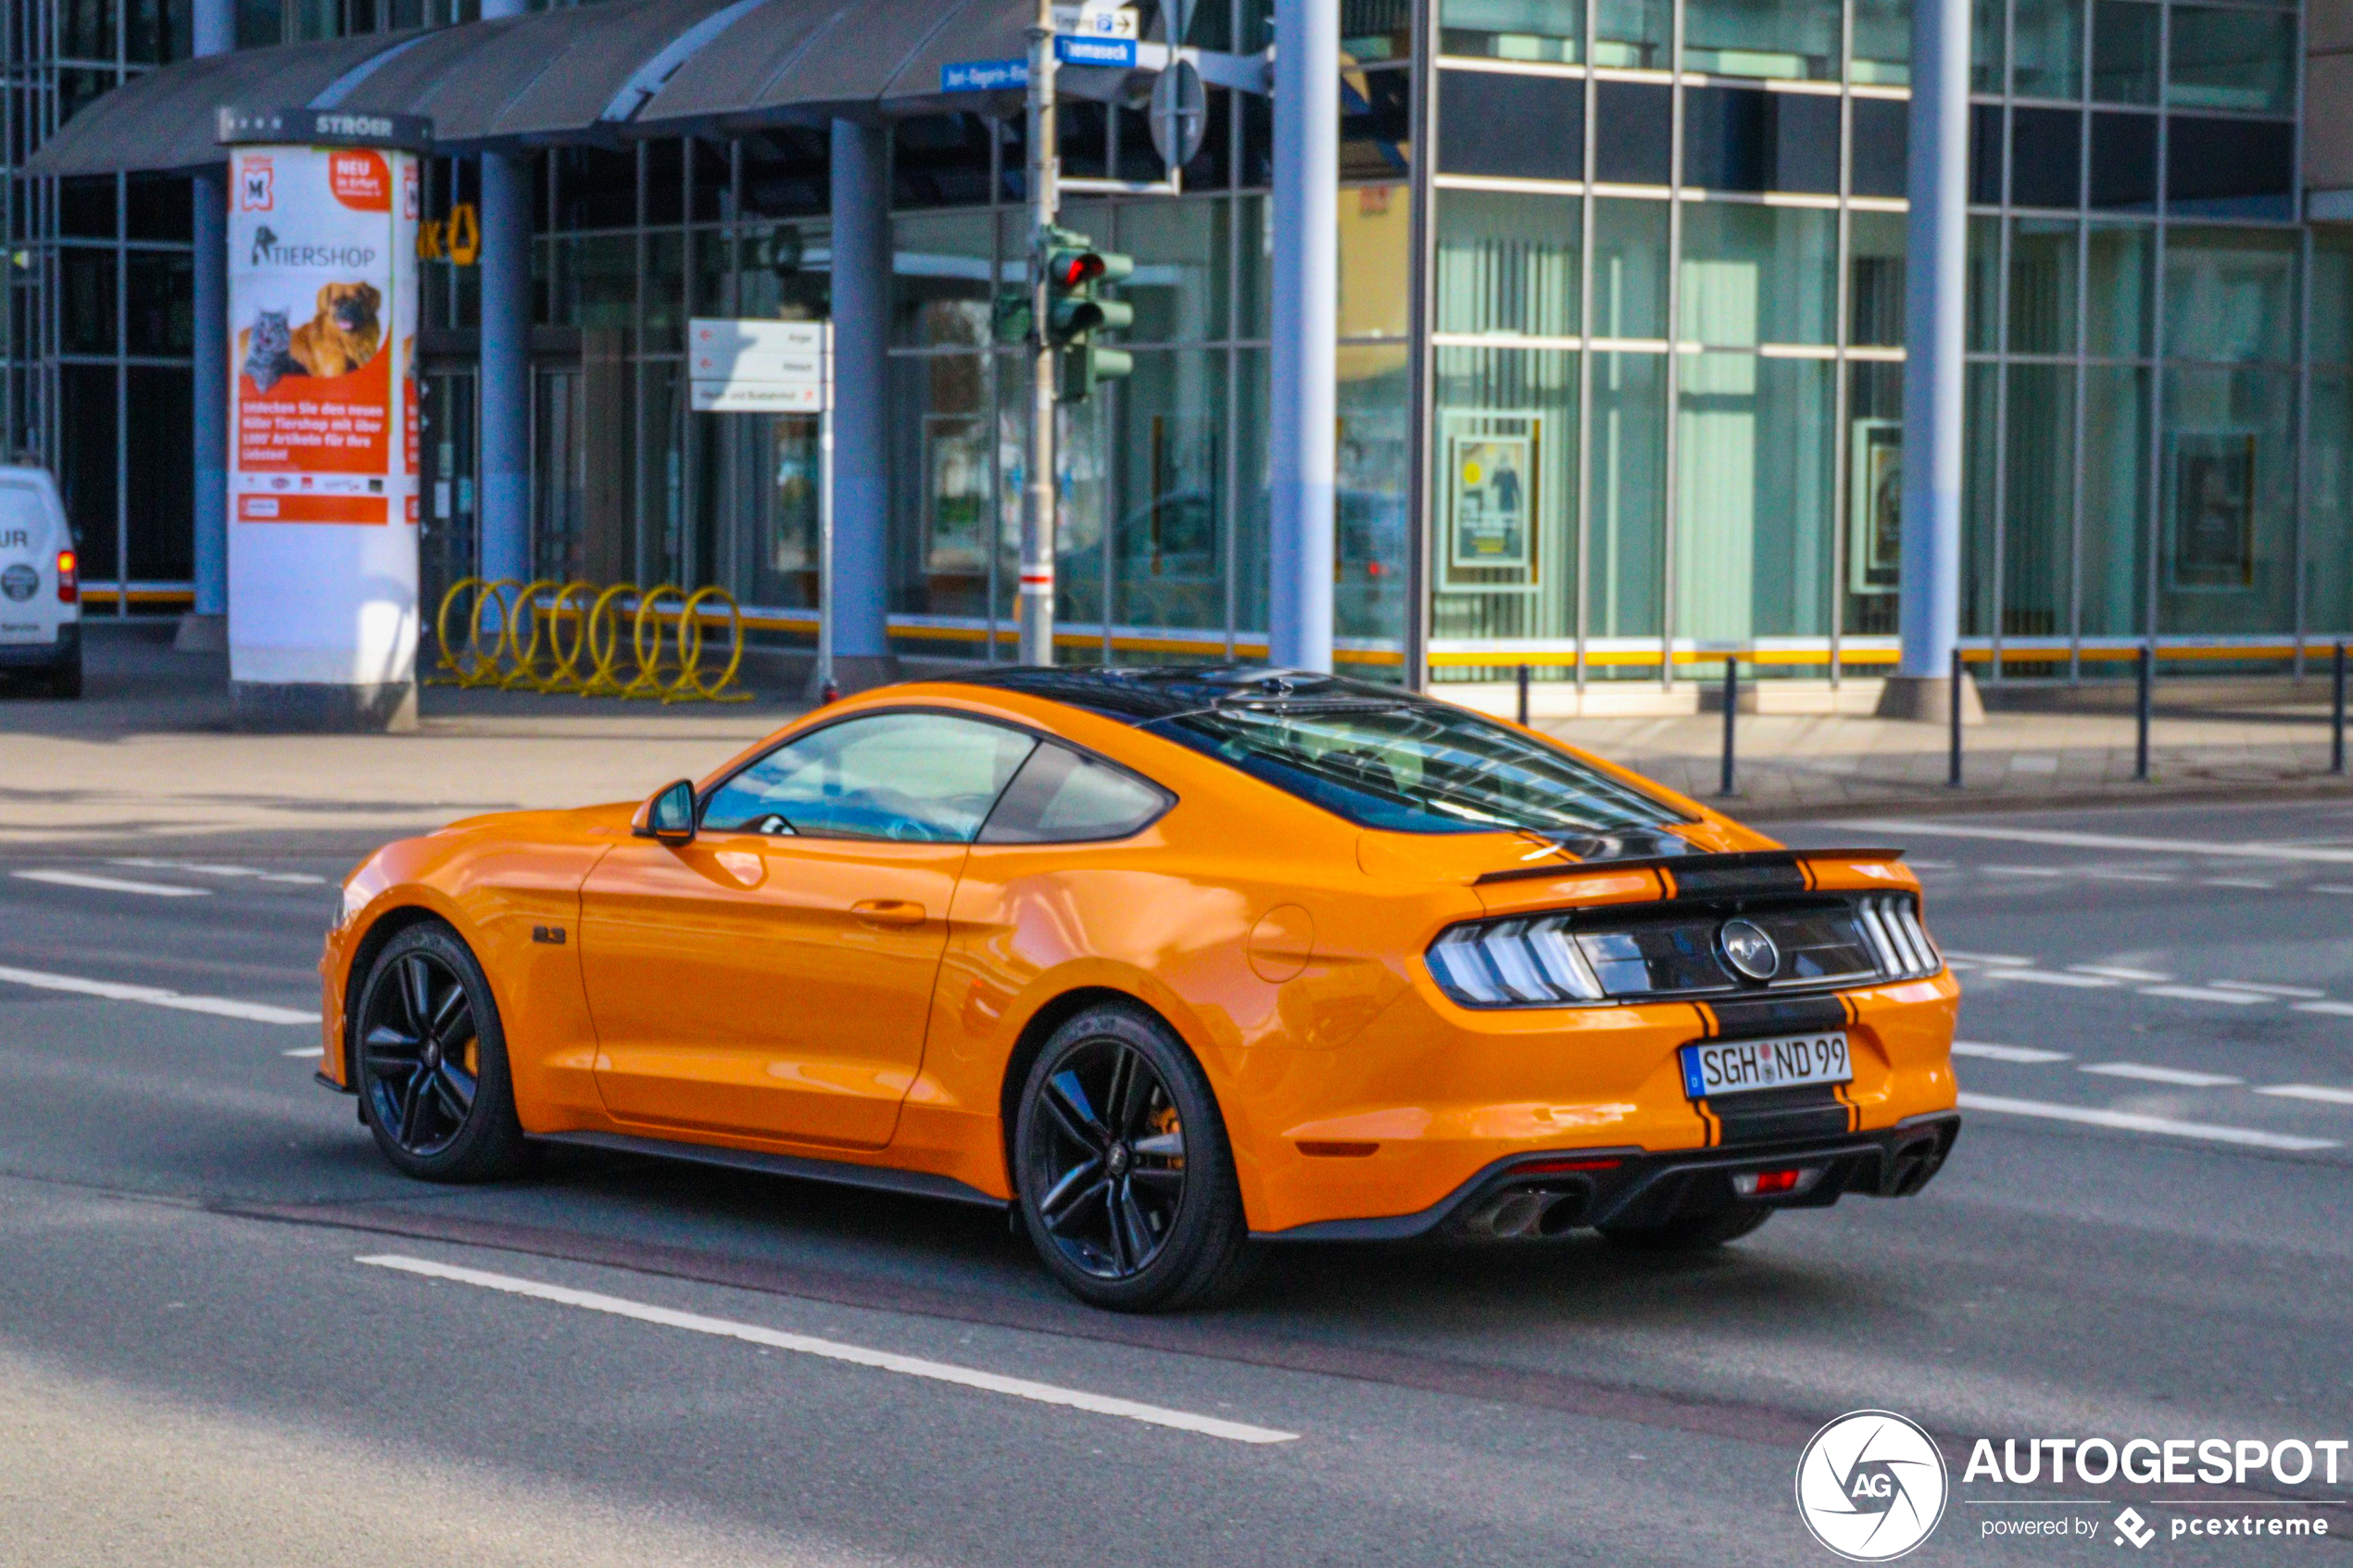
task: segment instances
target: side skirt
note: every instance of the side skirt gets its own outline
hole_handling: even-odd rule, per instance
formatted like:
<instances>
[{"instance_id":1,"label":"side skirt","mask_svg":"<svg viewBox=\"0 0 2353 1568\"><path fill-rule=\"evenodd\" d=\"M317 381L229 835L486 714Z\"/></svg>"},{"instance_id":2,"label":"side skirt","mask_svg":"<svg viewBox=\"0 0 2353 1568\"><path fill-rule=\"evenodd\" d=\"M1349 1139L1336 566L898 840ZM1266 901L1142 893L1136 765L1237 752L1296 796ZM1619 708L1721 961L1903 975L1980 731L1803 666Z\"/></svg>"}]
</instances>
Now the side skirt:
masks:
<instances>
[{"instance_id":1,"label":"side skirt","mask_svg":"<svg viewBox=\"0 0 2353 1568\"><path fill-rule=\"evenodd\" d=\"M955 1179L937 1174L588 1130L531 1135L536 1141L647 1156L950 1201L1003 1210L1008 1202Z\"/></svg>"}]
</instances>

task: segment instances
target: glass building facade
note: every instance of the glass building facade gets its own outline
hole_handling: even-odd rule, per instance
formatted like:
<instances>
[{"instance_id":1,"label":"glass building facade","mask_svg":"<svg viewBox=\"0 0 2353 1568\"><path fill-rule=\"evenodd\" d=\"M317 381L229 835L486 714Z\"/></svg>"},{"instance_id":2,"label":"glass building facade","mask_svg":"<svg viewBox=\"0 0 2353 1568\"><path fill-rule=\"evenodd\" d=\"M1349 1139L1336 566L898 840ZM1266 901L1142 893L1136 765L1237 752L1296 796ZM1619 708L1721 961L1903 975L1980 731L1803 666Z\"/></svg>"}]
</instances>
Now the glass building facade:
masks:
<instances>
[{"instance_id":1,"label":"glass building facade","mask_svg":"<svg viewBox=\"0 0 2353 1568\"><path fill-rule=\"evenodd\" d=\"M1658 683L1738 649L1772 676L1870 676L1895 657L1910 9L1891 0L1346 0L1342 35L1337 659L1391 679ZM2221 667L2292 662L2298 641L2352 633L2353 231L2305 220L2299 114L2307 19L2289 6L2126 0L1978 0L1974 28L1964 632L1982 676L2096 677L2145 636ZM535 155L534 557L543 576L725 585L777 637L813 628L817 450L807 418L690 412L682 367L689 317L821 318L828 303L828 155L823 131L784 126L741 136L547 148ZM1071 197L1063 221L1134 257L1134 375L1064 410L1059 615L1065 659L1253 659L1265 650L1270 110L1265 98L1213 89L1211 132L1174 195L1139 190ZM894 126L889 568L893 646L904 654L1010 658L1026 410L1026 356L997 332L994 297L1020 282L1027 249L1021 121L937 114ZM135 178L7 182L13 253L5 411L10 436L59 469L96 578L162 608L187 597L189 484L184 445L146 440L187 420L187 182ZM473 561L475 270L442 257L424 266L428 590L467 574ZM13 128L10 159L114 78L186 48L176 0L39 0L33 13L107 18L85 39L61 20L9 65ZM1063 116L1064 173L1143 187L1164 178L1140 112L1079 102ZM243 0L241 44L466 19L363 0ZM1270 37L1265 0L1202 5L1188 43L1250 53ZM474 196L471 160L431 164L427 216L444 219Z\"/></svg>"}]
</instances>

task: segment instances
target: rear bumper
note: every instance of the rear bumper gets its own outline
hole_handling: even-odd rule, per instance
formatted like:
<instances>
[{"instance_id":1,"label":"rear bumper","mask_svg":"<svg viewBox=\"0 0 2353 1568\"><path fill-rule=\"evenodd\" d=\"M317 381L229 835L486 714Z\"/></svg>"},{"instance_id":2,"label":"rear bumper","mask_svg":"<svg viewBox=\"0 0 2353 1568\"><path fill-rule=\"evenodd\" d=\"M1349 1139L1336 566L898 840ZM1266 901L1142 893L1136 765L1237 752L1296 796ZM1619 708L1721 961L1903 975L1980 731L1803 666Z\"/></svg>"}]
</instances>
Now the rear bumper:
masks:
<instances>
[{"instance_id":1,"label":"rear bumper","mask_svg":"<svg viewBox=\"0 0 2353 1568\"><path fill-rule=\"evenodd\" d=\"M0 670L52 669L69 663L78 655L81 645L81 628L78 621L65 621L57 625L55 638L45 643L0 642Z\"/></svg>"},{"instance_id":2,"label":"rear bumper","mask_svg":"<svg viewBox=\"0 0 2353 1568\"><path fill-rule=\"evenodd\" d=\"M1828 1207L1850 1192L1890 1198L1916 1194L1937 1173L1961 1126L1958 1112L1944 1111L1907 1118L1888 1128L1828 1136L1745 1143L1733 1147L1659 1152L1603 1148L1520 1153L1488 1166L1436 1205L1410 1215L1315 1222L1279 1231L1252 1233L1262 1241L1392 1241L1436 1235L1476 1240L1535 1240L1597 1225L1651 1226L1753 1202L1774 1208ZM1760 1199L1741 1199L1731 1185L1736 1173L1793 1168L1818 1173L1799 1194Z\"/></svg>"}]
</instances>

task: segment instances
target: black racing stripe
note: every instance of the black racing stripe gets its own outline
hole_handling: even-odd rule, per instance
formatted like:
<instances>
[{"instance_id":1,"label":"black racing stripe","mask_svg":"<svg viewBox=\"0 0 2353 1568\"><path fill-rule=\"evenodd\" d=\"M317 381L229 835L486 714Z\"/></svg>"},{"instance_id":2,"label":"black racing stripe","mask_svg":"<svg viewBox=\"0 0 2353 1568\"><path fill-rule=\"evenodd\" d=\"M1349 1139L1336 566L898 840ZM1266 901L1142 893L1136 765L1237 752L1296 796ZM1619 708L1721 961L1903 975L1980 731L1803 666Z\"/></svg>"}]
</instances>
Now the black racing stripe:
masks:
<instances>
[{"instance_id":1,"label":"black racing stripe","mask_svg":"<svg viewBox=\"0 0 2353 1568\"><path fill-rule=\"evenodd\" d=\"M1836 1094L1836 1085L1807 1085L1717 1098L1707 1104L1721 1127L1721 1147L1839 1135L1850 1131L1850 1110Z\"/></svg>"},{"instance_id":2,"label":"black racing stripe","mask_svg":"<svg viewBox=\"0 0 2353 1568\"><path fill-rule=\"evenodd\" d=\"M1743 997L1715 1000L1705 1007L1716 1026L1715 1038L1742 1039L1838 1030L1846 1026L1850 1018L1843 1000L1835 995L1803 997Z\"/></svg>"},{"instance_id":3,"label":"black racing stripe","mask_svg":"<svg viewBox=\"0 0 2353 1568\"><path fill-rule=\"evenodd\" d=\"M1808 878L1798 863L1718 866L1698 865L1674 869L1675 888L1672 896L1679 898L1743 896L1808 890Z\"/></svg>"},{"instance_id":4,"label":"black racing stripe","mask_svg":"<svg viewBox=\"0 0 2353 1568\"><path fill-rule=\"evenodd\" d=\"M1693 1008L1699 1018L1703 1039L1714 1039L1721 1036L1721 1022L1712 1007L1705 1003L1695 1003Z\"/></svg>"}]
</instances>

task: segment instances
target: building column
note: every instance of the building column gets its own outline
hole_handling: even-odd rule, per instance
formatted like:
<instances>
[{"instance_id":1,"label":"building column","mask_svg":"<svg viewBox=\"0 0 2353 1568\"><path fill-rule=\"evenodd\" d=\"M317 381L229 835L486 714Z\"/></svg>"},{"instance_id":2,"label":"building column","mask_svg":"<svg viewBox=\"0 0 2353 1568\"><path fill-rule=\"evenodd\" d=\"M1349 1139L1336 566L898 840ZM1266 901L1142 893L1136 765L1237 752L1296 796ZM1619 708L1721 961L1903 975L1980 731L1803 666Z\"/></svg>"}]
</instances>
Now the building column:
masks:
<instances>
[{"instance_id":1,"label":"building column","mask_svg":"<svg viewBox=\"0 0 2353 1568\"><path fill-rule=\"evenodd\" d=\"M484 579L526 582L532 577L531 489L532 171L525 157L491 151L480 158L480 322L477 395L478 546L475 572Z\"/></svg>"},{"instance_id":2,"label":"building column","mask_svg":"<svg viewBox=\"0 0 2353 1568\"><path fill-rule=\"evenodd\" d=\"M1970 6L1968 0L1918 0L1913 14L1907 191L1908 217L1899 612L1901 660L1879 705L1882 716L1945 721L1957 699L1967 719L1977 709L1974 684L1965 679L1955 693L1952 659L1958 636L1964 441Z\"/></svg>"},{"instance_id":3,"label":"building column","mask_svg":"<svg viewBox=\"0 0 2353 1568\"><path fill-rule=\"evenodd\" d=\"M220 651L226 648L229 380L225 176L221 168L207 168L192 181L193 302L192 392L194 614L182 621L174 646L193 651ZM234 0L196 0L192 18L192 53L202 57L234 48Z\"/></svg>"},{"instance_id":4,"label":"building column","mask_svg":"<svg viewBox=\"0 0 2353 1568\"><path fill-rule=\"evenodd\" d=\"M485 579L528 582L533 575L531 540L531 382L533 179L527 157L492 152L480 157L479 258L480 314L477 393L477 574ZM481 0L480 15L485 19L522 13L525 0Z\"/></svg>"},{"instance_id":5,"label":"building column","mask_svg":"<svg viewBox=\"0 0 2353 1568\"><path fill-rule=\"evenodd\" d=\"M835 676L846 692L897 678L887 641L888 409L887 347L892 257L888 205L888 134L883 128L836 118L831 124L831 311L834 332L834 533L831 614Z\"/></svg>"},{"instance_id":6,"label":"building column","mask_svg":"<svg viewBox=\"0 0 2353 1568\"><path fill-rule=\"evenodd\" d=\"M1276 667L1327 671L1332 668L1336 483L1337 194L1339 137L1339 0L1277 0L1275 51L1269 544L1269 659Z\"/></svg>"}]
</instances>

